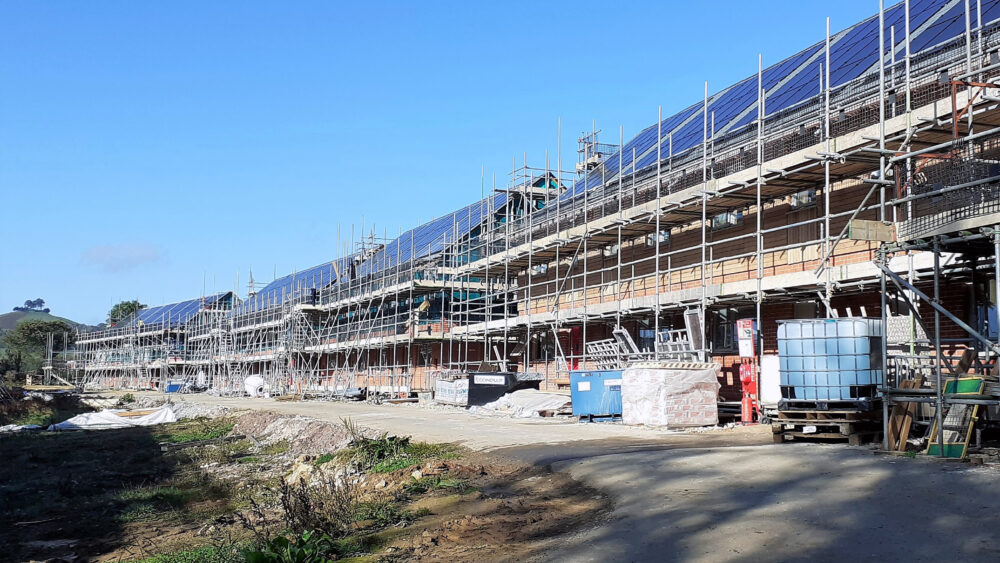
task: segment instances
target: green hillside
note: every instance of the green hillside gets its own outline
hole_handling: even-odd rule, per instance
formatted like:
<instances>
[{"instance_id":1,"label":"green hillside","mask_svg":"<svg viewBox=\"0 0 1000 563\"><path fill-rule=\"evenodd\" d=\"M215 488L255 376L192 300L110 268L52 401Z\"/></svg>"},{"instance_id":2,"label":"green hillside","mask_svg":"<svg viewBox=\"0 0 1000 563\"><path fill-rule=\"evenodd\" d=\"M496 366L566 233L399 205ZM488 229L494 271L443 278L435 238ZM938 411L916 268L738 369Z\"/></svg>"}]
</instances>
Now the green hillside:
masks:
<instances>
[{"instance_id":1,"label":"green hillside","mask_svg":"<svg viewBox=\"0 0 1000 563\"><path fill-rule=\"evenodd\" d=\"M53 321L63 321L75 328L81 328L85 329L89 326L68 319L40 311L15 311L2 314L0 314L0 331L12 330L22 321L30 320Z\"/></svg>"}]
</instances>

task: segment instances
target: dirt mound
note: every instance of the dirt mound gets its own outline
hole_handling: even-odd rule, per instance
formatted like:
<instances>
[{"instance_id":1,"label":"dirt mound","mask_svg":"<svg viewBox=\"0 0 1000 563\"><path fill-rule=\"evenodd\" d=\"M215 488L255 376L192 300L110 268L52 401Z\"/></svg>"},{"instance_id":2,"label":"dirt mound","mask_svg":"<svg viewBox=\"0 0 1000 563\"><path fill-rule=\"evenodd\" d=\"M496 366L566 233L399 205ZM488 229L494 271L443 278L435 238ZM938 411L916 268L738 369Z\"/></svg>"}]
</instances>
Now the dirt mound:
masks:
<instances>
[{"instance_id":1,"label":"dirt mound","mask_svg":"<svg viewBox=\"0 0 1000 563\"><path fill-rule=\"evenodd\" d=\"M309 454L313 455L334 452L347 446L352 437L342 425L300 416L291 417L271 412L250 412L239 416L233 430L234 434L243 434L254 437L262 443L268 445L283 442L288 443L290 452L295 455Z\"/></svg>"},{"instance_id":2,"label":"dirt mound","mask_svg":"<svg viewBox=\"0 0 1000 563\"><path fill-rule=\"evenodd\" d=\"M162 398L156 397L139 397L134 404L124 406L141 409L152 408L157 408L169 403L178 420L184 420L196 418L218 418L226 415L229 409L219 406L213 406L205 405L184 401L168 401Z\"/></svg>"}]
</instances>

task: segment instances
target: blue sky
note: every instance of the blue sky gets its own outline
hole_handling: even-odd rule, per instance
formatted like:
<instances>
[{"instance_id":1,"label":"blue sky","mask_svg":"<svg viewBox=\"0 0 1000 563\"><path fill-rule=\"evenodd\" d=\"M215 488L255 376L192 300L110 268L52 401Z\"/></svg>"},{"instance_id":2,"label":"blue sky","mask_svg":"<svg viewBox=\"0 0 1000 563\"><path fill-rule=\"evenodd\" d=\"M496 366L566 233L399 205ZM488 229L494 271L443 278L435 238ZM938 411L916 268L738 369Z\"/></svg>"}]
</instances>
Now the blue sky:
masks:
<instances>
[{"instance_id":1,"label":"blue sky","mask_svg":"<svg viewBox=\"0 0 1000 563\"><path fill-rule=\"evenodd\" d=\"M234 288L239 271L240 293L245 294L248 268L260 282L335 258L353 223L394 234L478 199L482 167L505 183L513 157L543 167L545 150L556 161L557 119L562 118L562 157L567 170L575 160L576 138L596 120L604 142L617 142L620 125L627 139L655 121L658 104L667 116L701 99L705 79L713 92L755 73L758 51L770 65L822 39L827 15L835 32L877 12L876 0L823 3L779 0L757 1L593 3L575 2L293 2L3 2L0 13L0 312L41 296L56 313L81 322L99 323L113 303L130 297L154 305Z\"/></svg>"}]
</instances>

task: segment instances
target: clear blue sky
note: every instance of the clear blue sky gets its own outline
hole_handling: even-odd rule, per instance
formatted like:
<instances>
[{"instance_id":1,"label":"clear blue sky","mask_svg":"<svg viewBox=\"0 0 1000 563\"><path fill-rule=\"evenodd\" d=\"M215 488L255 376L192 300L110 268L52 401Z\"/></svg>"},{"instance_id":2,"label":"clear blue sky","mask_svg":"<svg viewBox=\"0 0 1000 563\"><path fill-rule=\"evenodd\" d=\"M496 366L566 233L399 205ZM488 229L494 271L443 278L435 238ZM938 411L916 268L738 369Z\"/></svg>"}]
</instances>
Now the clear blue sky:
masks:
<instances>
[{"instance_id":1,"label":"clear blue sky","mask_svg":"<svg viewBox=\"0 0 1000 563\"><path fill-rule=\"evenodd\" d=\"M115 301L133 297L151 305L199 296L203 291L233 289L240 271L240 294L245 293L248 267L262 281L339 256L337 231L365 221L393 234L478 199L481 166L504 182L513 156L542 166L546 148L555 163L558 118L562 117L564 167L575 162L576 137L596 120L604 141L617 143L620 125L628 138L655 121L658 104L667 116L701 99L705 79L713 92L756 72L757 52L770 65L822 39L827 15L835 32L877 12L877 0L818 3L800 1L620 2L273 2L3 2L0 16L0 312L31 298L44 297L55 313L83 322L98 323Z\"/></svg>"}]
</instances>

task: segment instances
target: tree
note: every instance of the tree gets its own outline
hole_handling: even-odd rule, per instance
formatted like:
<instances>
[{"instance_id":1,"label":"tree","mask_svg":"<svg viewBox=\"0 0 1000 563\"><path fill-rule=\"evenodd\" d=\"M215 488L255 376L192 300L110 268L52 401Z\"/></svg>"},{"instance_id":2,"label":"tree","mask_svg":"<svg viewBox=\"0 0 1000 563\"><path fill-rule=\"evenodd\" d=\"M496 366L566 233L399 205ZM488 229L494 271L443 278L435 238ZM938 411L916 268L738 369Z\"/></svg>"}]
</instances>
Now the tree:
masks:
<instances>
[{"instance_id":1,"label":"tree","mask_svg":"<svg viewBox=\"0 0 1000 563\"><path fill-rule=\"evenodd\" d=\"M118 322L126 319L147 306L136 300L132 300L130 301L123 301L116 304L109 310L107 321L110 326Z\"/></svg>"},{"instance_id":2,"label":"tree","mask_svg":"<svg viewBox=\"0 0 1000 563\"><path fill-rule=\"evenodd\" d=\"M14 311L21 311L25 312L32 311L40 311L48 313L50 309L44 308L45 304L45 300L41 298L31 300L26 300L23 306L13 308Z\"/></svg>"},{"instance_id":3,"label":"tree","mask_svg":"<svg viewBox=\"0 0 1000 563\"><path fill-rule=\"evenodd\" d=\"M4 376L9 372L22 373L23 358L20 352L14 352L8 349L4 351L4 355L0 359L0 376Z\"/></svg>"},{"instance_id":4,"label":"tree","mask_svg":"<svg viewBox=\"0 0 1000 563\"><path fill-rule=\"evenodd\" d=\"M75 329L62 320L52 321L31 320L21 322L12 330L3 335L3 343L7 349L8 357L12 359L16 357L22 371L36 371L40 369L45 356L45 352L48 334L54 333L53 348L57 350L67 347L75 341ZM64 343L64 333L68 339Z\"/></svg>"}]
</instances>

